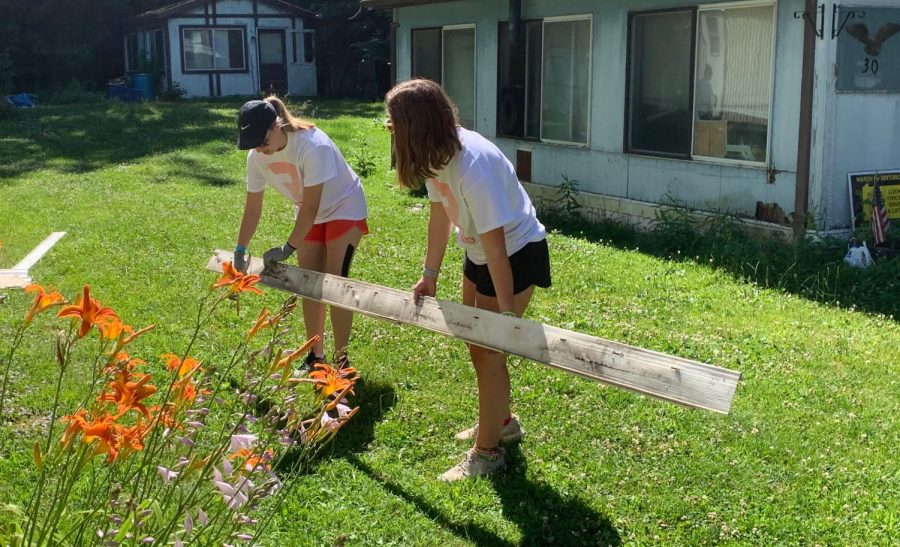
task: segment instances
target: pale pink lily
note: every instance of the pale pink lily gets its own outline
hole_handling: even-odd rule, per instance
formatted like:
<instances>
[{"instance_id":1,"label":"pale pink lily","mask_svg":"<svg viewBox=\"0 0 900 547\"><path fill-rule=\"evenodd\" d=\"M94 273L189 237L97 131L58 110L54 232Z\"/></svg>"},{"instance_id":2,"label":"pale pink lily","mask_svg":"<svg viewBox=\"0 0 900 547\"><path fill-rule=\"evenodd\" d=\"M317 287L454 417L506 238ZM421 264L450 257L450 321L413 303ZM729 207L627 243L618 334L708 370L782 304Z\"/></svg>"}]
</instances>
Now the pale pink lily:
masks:
<instances>
[{"instance_id":1,"label":"pale pink lily","mask_svg":"<svg viewBox=\"0 0 900 547\"><path fill-rule=\"evenodd\" d=\"M252 449L257 440L257 436L252 434L236 434L231 436L230 441L230 452L235 452L243 448Z\"/></svg>"},{"instance_id":2,"label":"pale pink lily","mask_svg":"<svg viewBox=\"0 0 900 547\"><path fill-rule=\"evenodd\" d=\"M178 476L178 472L173 471L168 469L161 466L157 466L158 471L162 477L164 483L167 484L171 482L175 478Z\"/></svg>"},{"instance_id":3,"label":"pale pink lily","mask_svg":"<svg viewBox=\"0 0 900 547\"><path fill-rule=\"evenodd\" d=\"M253 483L248 479L242 479L237 487L225 481L220 471L214 467L214 474L213 483L222 495L224 500L230 509L235 510L248 502L248 491L254 487Z\"/></svg>"},{"instance_id":4,"label":"pale pink lily","mask_svg":"<svg viewBox=\"0 0 900 547\"><path fill-rule=\"evenodd\" d=\"M340 427L340 422L331 417L328 413L323 413L321 420L321 425L327 430L331 432L337 431Z\"/></svg>"}]
</instances>

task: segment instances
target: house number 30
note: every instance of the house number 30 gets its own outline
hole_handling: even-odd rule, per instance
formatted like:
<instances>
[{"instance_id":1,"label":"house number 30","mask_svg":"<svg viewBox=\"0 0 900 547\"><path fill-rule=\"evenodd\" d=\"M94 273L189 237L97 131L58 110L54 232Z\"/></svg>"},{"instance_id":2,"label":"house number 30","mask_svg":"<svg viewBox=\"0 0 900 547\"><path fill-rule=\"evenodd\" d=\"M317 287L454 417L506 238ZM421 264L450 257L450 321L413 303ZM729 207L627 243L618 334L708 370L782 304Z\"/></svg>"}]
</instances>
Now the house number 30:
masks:
<instances>
[{"instance_id":1,"label":"house number 30","mask_svg":"<svg viewBox=\"0 0 900 547\"><path fill-rule=\"evenodd\" d=\"M877 74L879 69L879 64L877 59L871 59L867 57L864 62L864 66L862 72L863 74L871 72L873 74Z\"/></svg>"}]
</instances>

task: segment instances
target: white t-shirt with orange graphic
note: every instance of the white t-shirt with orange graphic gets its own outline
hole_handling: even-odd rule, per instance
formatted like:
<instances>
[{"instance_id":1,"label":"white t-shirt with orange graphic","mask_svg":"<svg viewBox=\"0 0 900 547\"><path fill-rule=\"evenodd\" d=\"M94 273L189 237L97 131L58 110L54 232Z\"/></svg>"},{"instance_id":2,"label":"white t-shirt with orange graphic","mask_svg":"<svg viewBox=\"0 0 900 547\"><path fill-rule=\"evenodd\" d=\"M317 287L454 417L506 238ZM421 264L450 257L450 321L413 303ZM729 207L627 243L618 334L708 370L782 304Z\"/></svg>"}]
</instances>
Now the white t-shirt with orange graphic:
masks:
<instances>
[{"instance_id":1,"label":"white t-shirt with orange graphic","mask_svg":"<svg viewBox=\"0 0 900 547\"><path fill-rule=\"evenodd\" d=\"M507 254L511 255L529 243L539 241L546 237L546 229L537 219L535 210L529 197L519 182L513 165L493 143L476 132L459 127L457 131L463 147L444 168L438 171L433 179L426 180L426 187L431 201L442 203L448 216L456 227L458 243L465 251L471 261L477 264L486 264L486 256L478 236L502 226L504 230Z\"/></svg>"},{"instance_id":2,"label":"white t-shirt with orange graphic","mask_svg":"<svg viewBox=\"0 0 900 547\"><path fill-rule=\"evenodd\" d=\"M270 155L263 154L251 149L247 157L247 191L253 193L262 192L268 183L297 207L303 203L303 188L324 184L315 224L336 220L361 220L367 217L367 205L360 180L347 163L338 149L326 134L317 127L304 130L287 133L287 144L283 149Z\"/></svg>"}]
</instances>

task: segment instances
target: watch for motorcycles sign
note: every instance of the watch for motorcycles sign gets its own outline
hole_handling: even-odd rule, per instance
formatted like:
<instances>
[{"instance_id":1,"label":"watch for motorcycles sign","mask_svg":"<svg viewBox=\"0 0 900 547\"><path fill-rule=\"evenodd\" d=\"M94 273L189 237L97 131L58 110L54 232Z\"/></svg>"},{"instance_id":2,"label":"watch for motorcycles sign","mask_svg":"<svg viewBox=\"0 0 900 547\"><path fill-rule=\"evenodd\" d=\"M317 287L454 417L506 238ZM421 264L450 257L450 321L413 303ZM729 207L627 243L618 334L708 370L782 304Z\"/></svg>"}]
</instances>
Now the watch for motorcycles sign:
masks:
<instances>
[{"instance_id":1,"label":"watch for motorcycles sign","mask_svg":"<svg viewBox=\"0 0 900 547\"><path fill-rule=\"evenodd\" d=\"M888 8L873 8L856 6L852 8L840 7L836 16L847 22L837 39L837 73L836 90L843 92L865 93L870 92L882 93L886 92L900 93L900 9ZM851 18L846 18L846 12L853 11Z\"/></svg>"}]
</instances>

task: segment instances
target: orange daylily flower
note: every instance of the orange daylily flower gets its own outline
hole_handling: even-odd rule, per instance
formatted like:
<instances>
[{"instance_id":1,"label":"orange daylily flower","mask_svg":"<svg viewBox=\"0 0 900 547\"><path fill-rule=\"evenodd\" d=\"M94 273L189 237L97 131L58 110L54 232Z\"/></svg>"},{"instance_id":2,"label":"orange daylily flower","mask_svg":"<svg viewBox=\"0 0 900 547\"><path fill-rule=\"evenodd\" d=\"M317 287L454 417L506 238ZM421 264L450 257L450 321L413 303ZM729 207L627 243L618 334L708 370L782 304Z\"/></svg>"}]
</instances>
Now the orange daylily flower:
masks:
<instances>
[{"instance_id":1,"label":"orange daylily flower","mask_svg":"<svg viewBox=\"0 0 900 547\"><path fill-rule=\"evenodd\" d=\"M289 373L291 368L290 366L292 362L304 355L315 343L319 341L319 336L317 335L311 338L298 348L290 353L286 356L280 359L276 359L271 366L268 373L270 375L279 370L285 375Z\"/></svg>"},{"instance_id":2,"label":"orange daylily flower","mask_svg":"<svg viewBox=\"0 0 900 547\"><path fill-rule=\"evenodd\" d=\"M335 393L343 393L341 392L353 393L352 387L355 381L355 370L349 367L344 369L338 370L326 364L315 364L316 369L309 374L309 378L313 380L315 389L324 397L328 397Z\"/></svg>"},{"instance_id":3,"label":"orange daylily flower","mask_svg":"<svg viewBox=\"0 0 900 547\"><path fill-rule=\"evenodd\" d=\"M111 316L102 321L98 322L98 329L102 337L108 340L118 340L126 334L130 334L134 332L132 327L123 323L118 316Z\"/></svg>"},{"instance_id":4,"label":"orange daylily flower","mask_svg":"<svg viewBox=\"0 0 900 547\"><path fill-rule=\"evenodd\" d=\"M116 355L123 348L131 343L138 337L154 329L156 325L151 325L135 331L129 326L125 326L116 337L112 338L117 340L115 346L110 353L110 355Z\"/></svg>"},{"instance_id":5,"label":"orange daylily flower","mask_svg":"<svg viewBox=\"0 0 900 547\"><path fill-rule=\"evenodd\" d=\"M132 452L142 451L144 447L144 438L151 428L151 424L144 424L139 420L135 425L130 428L121 428L121 447L126 450Z\"/></svg>"},{"instance_id":6,"label":"orange daylily flower","mask_svg":"<svg viewBox=\"0 0 900 547\"><path fill-rule=\"evenodd\" d=\"M227 261L223 263L223 270L222 277L217 280L211 287L214 289L233 284L238 279L244 275L235 268L233 266L231 262Z\"/></svg>"},{"instance_id":7,"label":"orange daylily flower","mask_svg":"<svg viewBox=\"0 0 900 547\"><path fill-rule=\"evenodd\" d=\"M274 453L271 449L267 449L263 454L255 454L254 451L247 448L241 448L226 457L231 461L238 460L242 462L242 469L250 473L259 467L261 467L268 472L271 468L270 462L274 459Z\"/></svg>"},{"instance_id":8,"label":"orange daylily flower","mask_svg":"<svg viewBox=\"0 0 900 547\"><path fill-rule=\"evenodd\" d=\"M56 316L63 318L69 317L81 319L81 325L78 334L79 339L85 336L93 326L101 324L117 316L111 308L102 306L99 301L90 296L90 289L89 285L84 285L82 295L75 306L65 306Z\"/></svg>"},{"instance_id":9,"label":"orange daylily flower","mask_svg":"<svg viewBox=\"0 0 900 547\"><path fill-rule=\"evenodd\" d=\"M85 409L81 409L72 415L62 417L61 421L69 423L60 441L64 448L67 448L78 433L83 433L82 442L87 445L97 440L99 443L95 450L94 455L103 454L108 454L107 462L112 463L118 456L123 427L115 422L115 417L108 414L99 419L88 421Z\"/></svg>"},{"instance_id":10,"label":"orange daylily flower","mask_svg":"<svg viewBox=\"0 0 900 547\"><path fill-rule=\"evenodd\" d=\"M114 416L107 414L98 420L84 424L82 430L83 436L81 441L85 444L90 444L96 440L99 441L93 455L108 454L107 462L112 463L118 456L121 437L122 426L116 423Z\"/></svg>"},{"instance_id":11,"label":"orange daylily flower","mask_svg":"<svg viewBox=\"0 0 900 547\"><path fill-rule=\"evenodd\" d=\"M60 442L64 449L68 448L72 440L87 424L85 409L80 409L74 414L61 417L60 421L64 423L69 422L61 437Z\"/></svg>"},{"instance_id":12,"label":"orange daylily flower","mask_svg":"<svg viewBox=\"0 0 900 547\"><path fill-rule=\"evenodd\" d=\"M211 289L216 289L230 285L229 293L233 296L243 292L253 292L257 294L262 294L262 291L254 286L260 280L260 276L255 274L245 274L240 272L233 267L232 263L227 261L223 263L223 275L212 285Z\"/></svg>"},{"instance_id":13,"label":"orange daylily flower","mask_svg":"<svg viewBox=\"0 0 900 547\"><path fill-rule=\"evenodd\" d=\"M102 374L110 374L117 371L125 371L129 373L133 372L137 367L146 364L145 360L130 357L128 353L124 352L119 352L113 356L111 355L106 365L102 370Z\"/></svg>"},{"instance_id":14,"label":"orange daylily flower","mask_svg":"<svg viewBox=\"0 0 900 547\"><path fill-rule=\"evenodd\" d=\"M186 357L183 361L176 355L172 353L167 353L160 356L166 363L167 370L172 371L177 369L179 378L196 370L202 370L200 367L200 361L191 357Z\"/></svg>"},{"instance_id":15,"label":"orange daylily flower","mask_svg":"<svg viewBox=\"0 0 900 547\"><path fill-rule=\"evenodd\" d=\"M255 274L247 274L249 275L244 275L233 284L230 291L233 293L252 292L256 294L263 294L261 290L254 285L260 281L260 276Z\"/></svg>"},{"instance_id":16,"label":"orange daylily flower","mask_svg":"<svg viewBox=\"0 0 900 547\"><path fill-rule=\"evenodd\" d=\"M154 424L160 424L169 429L178 429L184 426L176 420L174 415L175 411L175 407L173 403L168 402L164 406L154 405L149 409L153 416L151 423Z\"/></svg>"},{"instance_id":17,"label":"orange daylily flower","mask_svg":"<svg viewBox=\"0 0 900 547\"><path fill-rule=\"evenodd\" d=\"M24 322L27 326L39 312L40 313L53 306L65 304L66 302L65 298L58 292L53 291L48 294L40 284L29 284L24 289L26 293L37 293L31 307L25 316Z\"/></svg>"},{"instance_id":18,"label":"orange daylily flower","mask_svg":"<svg viewBox=\"0 0 900 547\"><path fill-rule=\"evenodd\" d=\"M192 378L192 374L190 374L177 381L172 388L172 398L175 402L176 406L180 408L184 406L191 406L196 398L198 394L210 394L209 390L202 389L198 390L196 384Z\"/></svg>"},{"instance_id":19,"label":"orange daylily flower","mask_svg":"<svg viewBox=\"0 0 900 547\"><path fill-rule=\"evenodd\" d=\"M107 401L117 403L117 416L121 416L130 409L137 409L149 419L150 413L142 401L156 393L157 388L147 383L151 380L151 375L143 374L133 375L138 381L131 381L132 375L128 370L119 370L115 380L108 385L112 392L106 392L100 395L97 401Z\"/></svg>"},{"instance_id":20,"label":"orange daylily flower","mask_svg":"<svg viewBox=\"0 0 900 547\"><path fill-rule=\"evenodd\" d=\"M278 318L277 315L272 316L267 308L263 308L257 318L253 326L247 333L247 339L249 340L253 338L258 332L264 328L267 328L273 325Z\"/></svg>"}]
</instances>

